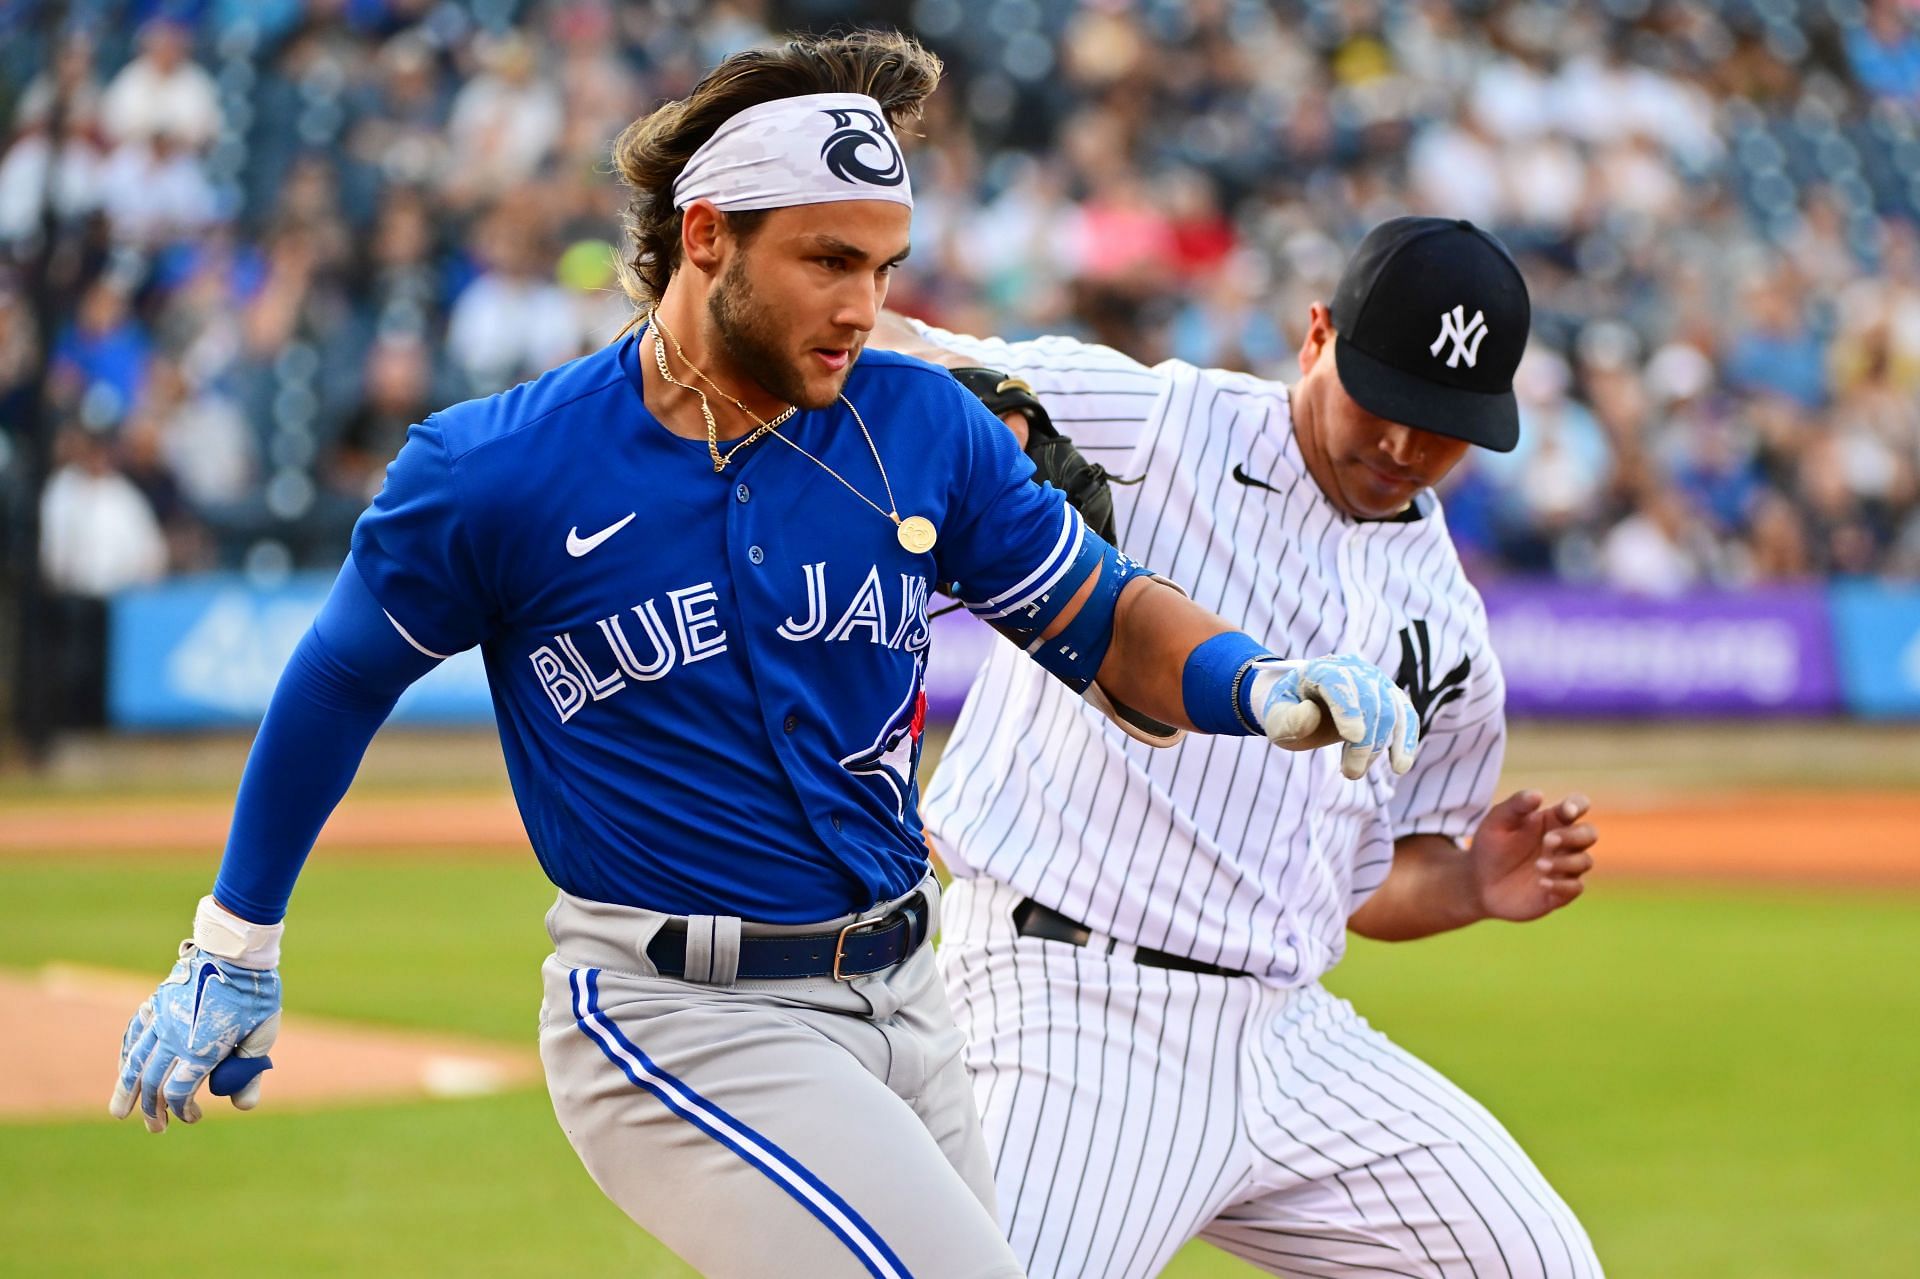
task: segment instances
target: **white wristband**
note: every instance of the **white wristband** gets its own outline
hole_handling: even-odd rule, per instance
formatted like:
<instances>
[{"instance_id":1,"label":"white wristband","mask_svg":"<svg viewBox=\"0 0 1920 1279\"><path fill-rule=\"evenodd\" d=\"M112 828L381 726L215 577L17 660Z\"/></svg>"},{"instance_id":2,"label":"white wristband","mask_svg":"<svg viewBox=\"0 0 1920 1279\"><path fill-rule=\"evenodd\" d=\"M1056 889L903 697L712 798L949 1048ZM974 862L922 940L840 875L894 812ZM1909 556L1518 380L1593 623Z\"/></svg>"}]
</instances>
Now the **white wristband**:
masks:
<instances>
[{"instance_id":1,"label":"white wristband","mask_svg":"<svg viewBox=\"0 0 1920 1279\"><path fill-rule=\"evenodd\" d=\"M194 919L193 943L202 950L248 969L269 970L278 967L284 923L265 925L245 921L218 904L212 895L201 898Z\"/></svg>"}]
</instances>

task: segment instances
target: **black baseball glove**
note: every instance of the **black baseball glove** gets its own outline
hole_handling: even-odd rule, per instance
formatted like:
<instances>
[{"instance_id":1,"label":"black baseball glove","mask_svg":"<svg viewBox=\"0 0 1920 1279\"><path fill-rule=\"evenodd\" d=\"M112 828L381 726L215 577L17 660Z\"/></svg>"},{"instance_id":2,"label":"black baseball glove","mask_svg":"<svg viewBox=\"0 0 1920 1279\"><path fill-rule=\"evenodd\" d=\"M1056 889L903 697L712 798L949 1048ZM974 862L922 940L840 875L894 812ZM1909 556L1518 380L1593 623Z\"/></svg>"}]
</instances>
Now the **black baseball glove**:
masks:
<instances>
[{"instance_id":1,"label":"black baseball glove","mask_svg":"<svg viewBox=\"0 0 1920 1279\"><path fill-rule=\"evenodd\" d=\"M1024 451L1036 466L1035 482L1052 483L1079 512L1090 528L1111 545L1116 541L1110 474L1102 466L1087 459L1068 438L1054 426L1047 411L1025 381L999 371L982 367L952 368L952 375L997 416L1013 410L1022 413L1028 424L1028 439Z\"/></svg>"},{"instance_id":2,"label":"black baseball glove","mask_svg":"<svg viewBox=\"0 0 1920 1279\"><path fill-rule=\"evenodd\" d=\"M1035 481L1048 482L1059 488L1091 528L1110 545L1117 545L1111 483L1138 483L1113 477L1100 465L1089 460L1054 426L1047 411L1024 380L984 367L961 367L949 371L996 416L1015 410L1025 417L1029 429L1025 452L1036 466ZM1083 696L1131 737L1156 747L1173 745L1185 734L1113 699L1095 682L1081 691Z\"/></svg>"}]
</instances>

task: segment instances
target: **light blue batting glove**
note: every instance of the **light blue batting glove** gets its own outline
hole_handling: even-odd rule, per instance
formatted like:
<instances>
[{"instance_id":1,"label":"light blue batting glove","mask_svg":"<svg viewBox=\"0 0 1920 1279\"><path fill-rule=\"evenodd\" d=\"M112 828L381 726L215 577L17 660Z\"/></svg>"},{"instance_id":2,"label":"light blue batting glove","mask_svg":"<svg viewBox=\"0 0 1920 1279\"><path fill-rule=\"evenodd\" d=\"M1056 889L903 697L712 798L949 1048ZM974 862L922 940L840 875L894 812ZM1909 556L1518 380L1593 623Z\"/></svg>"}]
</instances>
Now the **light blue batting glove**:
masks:
<instances>
[{"instance_id":1,"label":"light blue batting glove","mask_svg":"<svg viewBox=\"0 0 1920 1279\"><path fill-rule=\"evenodd\" d=\"M1419 718L1406 694L1379 668L1353 655L1335 655L1300 661L1261 661L1254 669L1248 698L1270 742L1289 749L1305 749L1326 740L1326 723L1330 719L1334 736L1346 744L1341 753L1341 772L1349 779L1359 779L1384 752L1395 774L1406 774L1418 752Z\"/></svg>"},{"instance_id":2,"label":"light blue batting glove","mask_svg":"<svg viewBox=\"0 0 1920 1279\"><path fill-rule=\"evenodd\" d=\"M170 1114L189 1124L202 1117L195 1095L212 1070L230 1056L265 1061L280 1025L281 985L277 970L279 926L251 925L223 911L210 897L203 900L192 938L182 942L177 963L155 992L134 1014L123 1037L117 1082L108 1109L114 1118L125 1118L137 1102L150 1132L164 1132ZM251 1109L259 1101L262 1064L239 1074L247 1080L229 1098L238 1109ZM233 954L233 959L209 949L210 945ZM210 911L226 918L210 921Z\"/></svg>"}]
</instances>

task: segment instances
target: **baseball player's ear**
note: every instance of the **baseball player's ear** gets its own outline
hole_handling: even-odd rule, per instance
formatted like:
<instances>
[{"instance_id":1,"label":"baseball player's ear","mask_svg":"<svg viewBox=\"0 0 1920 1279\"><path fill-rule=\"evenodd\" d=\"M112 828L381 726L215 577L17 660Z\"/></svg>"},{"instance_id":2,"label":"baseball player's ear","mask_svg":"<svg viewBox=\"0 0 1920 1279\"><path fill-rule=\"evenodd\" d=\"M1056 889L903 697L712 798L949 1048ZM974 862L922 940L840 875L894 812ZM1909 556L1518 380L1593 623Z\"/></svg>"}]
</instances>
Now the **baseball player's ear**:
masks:
<instances>
[{"instance_id":1,"label":"baseball player's ear","mask_svg":"<svg viewBox=\"0 0 1920 1279\"><path fill-rule=\"evenodd\" d=\"M681 231L682 255L690 266L705 273L711 273L718 269L721 263L720 241L726 236L724 217L709 200L695 200L684 212Z\"/></svg>"},{"instance_id":2,"label":"baseball player's ear","mask_svg":"<svg viewBox=\"0 0 1920 1279\"><path fill-rule=\"evenodd\" d=\"M1323 303L1315 302L1310 307L1308 330L1299 353L1299 364L1302 374L1307 373L1327 351L1335 334L1329 309Z\"/></svg>"}]
</instances>

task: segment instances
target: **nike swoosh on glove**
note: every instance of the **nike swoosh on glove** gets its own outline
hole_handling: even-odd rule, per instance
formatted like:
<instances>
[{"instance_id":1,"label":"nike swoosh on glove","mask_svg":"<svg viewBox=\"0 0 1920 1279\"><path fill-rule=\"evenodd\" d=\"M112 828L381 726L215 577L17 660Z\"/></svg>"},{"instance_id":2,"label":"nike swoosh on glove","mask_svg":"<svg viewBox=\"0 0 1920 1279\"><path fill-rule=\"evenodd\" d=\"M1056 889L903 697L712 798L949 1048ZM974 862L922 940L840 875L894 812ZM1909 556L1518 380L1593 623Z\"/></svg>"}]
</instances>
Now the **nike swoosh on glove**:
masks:
<instances>
[{"instance_id":1,"label":"nike swoosh on glove","mask_svg":"<svg viewBox=\"0 0 1920 1279\"><path fill-rule=\"evenodd\" d=\"M281 984L276 970L249 969L212 955L185 940L172 972L134 1015L123 1037L118 1078L108 1110L116 1118L125 1118L137 1102L150 1132L164 1132L170 1113L188 1124L202 1117L195 1094L214 1067L231 1054L244 1058L264 1058L274 1042L280 1022ZM236 1108L249 1109L258 1102L261 1080L256 1073L230 1097Z\"/></svg>"}]
</instances>

